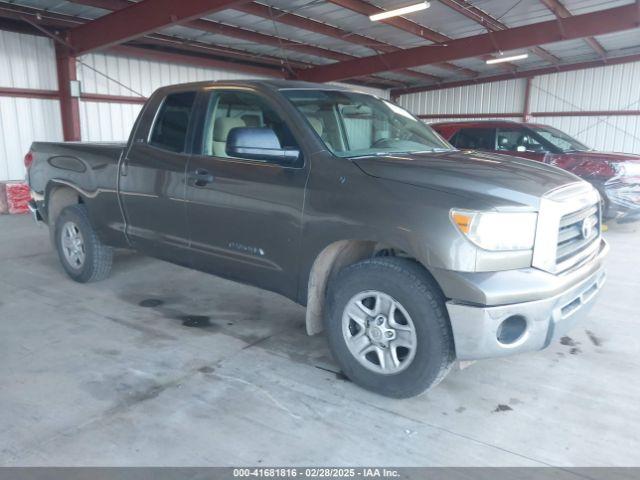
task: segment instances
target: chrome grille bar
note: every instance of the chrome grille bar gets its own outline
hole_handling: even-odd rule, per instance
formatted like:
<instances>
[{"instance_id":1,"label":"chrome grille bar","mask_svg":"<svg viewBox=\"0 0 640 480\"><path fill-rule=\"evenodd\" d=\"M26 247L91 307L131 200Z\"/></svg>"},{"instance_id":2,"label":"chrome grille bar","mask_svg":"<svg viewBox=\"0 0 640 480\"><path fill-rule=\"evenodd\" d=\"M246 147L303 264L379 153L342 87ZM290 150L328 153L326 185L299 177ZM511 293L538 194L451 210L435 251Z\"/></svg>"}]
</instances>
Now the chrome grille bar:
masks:
<instances>
[{"instance_id":1,"label":"chrome grille bar","mask_svg":"<svg viewBox=\"0 0 640 480\"><path fill-rule=\"evenodd\" d=\"M532 266L553 273L559 274L575 268L587 260L597 250L600 243L600 197L597 191L589 184L581 181L558 188L548 192L541 198L536 235L536 240L534 248Z\"/></svg>"}]
</instances>

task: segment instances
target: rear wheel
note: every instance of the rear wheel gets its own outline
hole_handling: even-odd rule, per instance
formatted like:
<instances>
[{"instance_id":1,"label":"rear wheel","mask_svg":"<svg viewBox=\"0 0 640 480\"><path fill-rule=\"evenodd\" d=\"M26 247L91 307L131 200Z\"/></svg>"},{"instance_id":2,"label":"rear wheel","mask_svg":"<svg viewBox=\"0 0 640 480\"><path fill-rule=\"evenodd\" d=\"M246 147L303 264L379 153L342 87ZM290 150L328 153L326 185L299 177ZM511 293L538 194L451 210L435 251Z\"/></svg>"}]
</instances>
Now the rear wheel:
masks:
<instances>
[{"instance_id":1,"label":"rear wheel","mask_svg":"<svg viewBox=\"0 0 640 480\"><path fill-rule=\"evenodd\" d=\"M446 376L455 358L453 339L442 295L428 273L417 263L408 259L381 257L363 261L347 267L340 272L329 288L326 324L331 349L346 376L359 385L383 395L400 398L417 395L434 386Z\"/></svg>"},{"instance_id":2,"label":"rear wheel","mask_svg":"<svg viewBox=\"0 0 640 480\"><path fill-rule=\"evenodd\" d=\"M73 280L83 283L101 280L109 275L112 263L113 252L111 248L101 243L90 222L84 205L78 204L64 208L56 220L54 235L59 258L65 271Z\"/></svg>"}]
</instances>

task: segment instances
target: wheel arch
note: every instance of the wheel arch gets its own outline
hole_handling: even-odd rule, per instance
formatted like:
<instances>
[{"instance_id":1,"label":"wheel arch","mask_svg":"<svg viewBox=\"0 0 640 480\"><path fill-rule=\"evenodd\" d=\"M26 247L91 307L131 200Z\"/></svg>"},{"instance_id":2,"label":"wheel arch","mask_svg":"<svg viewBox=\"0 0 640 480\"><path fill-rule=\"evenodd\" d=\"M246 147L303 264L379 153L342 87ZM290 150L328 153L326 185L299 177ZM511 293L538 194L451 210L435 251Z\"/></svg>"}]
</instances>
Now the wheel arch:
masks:
<instances>
[{"instance_id":1,"label":"wheel arch","mask_svg":"<svg viewBox=\"0 0 640 480\"><path fill-rule=\"evenodd\" d=\"M306 296L306 315L305 320L307 335L314 335L320 333L324 330L324 319L327 289L331 280L342 268L368 258L379 256L397 256L414 260L432 278L435 285L441 288L425 264L406 251L394 247L394 246L370 240L352 239L336 240L327 246L316 256L308 276Z\"/></svg>"},{"instance_id":2,"label":"wheel arch","mask_svg":"<svg viewBox=\"0 0 640 480\"><path fill-rule=\"evenodd\" d=\"M51 180L47 185L45 193L45 199L47 222L50 228L51 236L53 241L53 233L55 229L55 224L58 217L64 208L71 205L85 203L82 195L77 189L67 184L62 184Z\"/></svg>"}]
</instances>

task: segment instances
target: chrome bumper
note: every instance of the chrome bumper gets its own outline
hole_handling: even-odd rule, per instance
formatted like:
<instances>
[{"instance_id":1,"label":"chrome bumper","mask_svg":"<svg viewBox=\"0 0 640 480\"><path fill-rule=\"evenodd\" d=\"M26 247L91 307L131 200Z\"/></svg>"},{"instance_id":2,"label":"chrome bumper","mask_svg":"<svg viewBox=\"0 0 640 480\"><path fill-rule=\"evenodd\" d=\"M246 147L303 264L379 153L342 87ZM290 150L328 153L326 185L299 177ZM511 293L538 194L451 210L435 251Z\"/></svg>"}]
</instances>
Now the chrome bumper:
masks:
<instances>
[{"instance_id":1,"label":"chrome bumper","mask_svg":"<svg viewBox=\"0 0 640 480\"><path fill-rule=\"evenodd\" d=\"M596 257L580 268L585 269L592 267L594 262L600 264L598 268L580 281L568 287L562 292L551 297L533 301L486 307L462 304L452 301L446 302L453 332L457 358L461 360L473 360L505 356L524 352L540 350L546 347L553 341L566 333L587 314L593 304L594 299L606 280L602 260L608 251L608 245L602 239L602 245ZM524 318L526 325L520 335L505 344L498 340L499 330L504 321L513 317ZM505 282L505 289L513 288L517 290L518 286Z\"/></svg>"}]
</instances>

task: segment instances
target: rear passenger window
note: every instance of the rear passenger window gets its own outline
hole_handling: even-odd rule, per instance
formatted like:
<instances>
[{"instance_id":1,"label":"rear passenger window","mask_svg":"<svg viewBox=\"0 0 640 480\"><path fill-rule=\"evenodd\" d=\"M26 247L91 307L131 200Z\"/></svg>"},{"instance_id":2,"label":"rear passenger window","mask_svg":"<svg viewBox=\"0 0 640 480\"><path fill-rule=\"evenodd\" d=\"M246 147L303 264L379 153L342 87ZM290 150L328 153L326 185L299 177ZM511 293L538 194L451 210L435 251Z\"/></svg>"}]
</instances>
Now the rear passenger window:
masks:
<instances>
[{"instance_id":1,"label":"rear passenger window","mask_svg":"<svg viewBox=\"0 0 640 480\"><path fill-rule=\"evenodd\" d=\"M196 94L195 92L181 92L168 95L163 102L157 115L150 138L150 144L157 147L175 152L183 152L185 149L187 130L190 117Z\"/></svg>"},{"instance_id":2,"label":"rear passenger window","mask_svg":"<svg viewBox=\"0 0 640 480\"><path fill-rule=\"evenodd\" d=\"M489 128L462 128L451 138L450 142L456 147L460 149L470 149L495 150L495 129Z\"/></svg>"}]
</instances>

